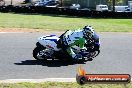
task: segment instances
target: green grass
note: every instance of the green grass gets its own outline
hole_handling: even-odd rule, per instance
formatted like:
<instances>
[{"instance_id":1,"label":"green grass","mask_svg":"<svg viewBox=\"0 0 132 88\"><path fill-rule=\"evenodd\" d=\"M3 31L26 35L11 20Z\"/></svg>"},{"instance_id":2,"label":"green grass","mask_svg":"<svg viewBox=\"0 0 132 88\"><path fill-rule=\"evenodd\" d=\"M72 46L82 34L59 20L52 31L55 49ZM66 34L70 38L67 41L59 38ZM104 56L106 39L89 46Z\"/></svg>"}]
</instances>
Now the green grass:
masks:
<instances>
[{"instance_id":1,"label":"green grass","mask_svg":"<svg viewBox=\"0 0 132 88\"><path fill-rule=\"evenodd\" d=\"M90 25L94 27L96 31L101 32L132 32L132 19L113 19L109 18L105 19L101 18L99 19L93 18L77 17L73 16L57 15L41 15L23 14L4 13L0 13L0 28L23 28L36 29L51 30L55 30L62 31L72 29L76 29L84 27L86 25Z\"/></svg>"},{"instance_id":2,"label":"green grass","mask_svg":"<svg viewBox=\"0 0 132 88\"><path fill-rule=\"evenodd\" d=\"M132 88L132 83L128 84L90 84L80 85L76 83L69 83L71 82L67 83L65 83L61 82L63 83L57 82L47 82L43 83L22 83L8 84L0 84L0 88Z\"/></svg>"}]
</instances>

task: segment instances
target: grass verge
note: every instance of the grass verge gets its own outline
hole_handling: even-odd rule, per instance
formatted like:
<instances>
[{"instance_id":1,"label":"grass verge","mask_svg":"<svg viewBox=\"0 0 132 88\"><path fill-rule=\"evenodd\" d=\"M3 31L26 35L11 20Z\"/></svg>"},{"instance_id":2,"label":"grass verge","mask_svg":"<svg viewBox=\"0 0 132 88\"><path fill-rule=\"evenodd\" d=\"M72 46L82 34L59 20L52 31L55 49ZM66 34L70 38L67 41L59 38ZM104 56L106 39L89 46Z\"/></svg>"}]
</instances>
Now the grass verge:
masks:
<instances>
[{"instance_id":1,"label":"grass verge","mask_svg":"<svg viewBox=\"0 0 132 88\"><path fill-rule=\"evenodd\" d=\"M57 15L49 15L33 14L22 14L6 13L0 13L0 28L22 28L35 29L33 30L38 29L49 30L62 31L72 29L76 29L84 27L86 25L90 25L94 27L96 31L101 32L132 32L132 27L131 22L132 24L132 19L113 19L109 18L105 19L101 18L100 19L96 18L92 18L80 17L73 16Z\"/></svg>"},{"instance_id":2,"label":"grass verge","mask_svg":"<svg viewBox=\"0 0 132 88\"><path fill-rule=\"evenodd\" d=\"M62 82L63 83L59 82L46 82L42 83L21 83L7 84L8 83L4 84L5 83L1 84L3 83L0 84L0 88L132 88L132 83L126 84L90 84L80 85L74 82L73 83L71 82L68 83Z\"/></svg>"}]
</instances>

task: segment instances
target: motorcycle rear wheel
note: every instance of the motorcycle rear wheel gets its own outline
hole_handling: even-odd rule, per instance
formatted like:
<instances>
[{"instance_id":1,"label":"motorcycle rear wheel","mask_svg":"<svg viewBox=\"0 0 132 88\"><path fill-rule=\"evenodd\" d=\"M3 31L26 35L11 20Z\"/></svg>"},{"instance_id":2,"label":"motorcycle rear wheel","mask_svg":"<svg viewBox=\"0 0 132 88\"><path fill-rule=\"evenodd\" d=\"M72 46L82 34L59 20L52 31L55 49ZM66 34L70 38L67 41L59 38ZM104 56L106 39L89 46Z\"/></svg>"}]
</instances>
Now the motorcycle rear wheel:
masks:
<instances>
[{"instance_id":1,"label":"motorcycle rear wheel","mask_svg":"<svg viewBox=\"0 0 132 88\"><path fill-rule=\"evenodd\" d=\"M37 60L47 60L41 56L44 56L42 55L42 51L46 49L45 48L39 47L38 46L34 48L33 53L33 57Z\"/></svg>"}]
</instances>

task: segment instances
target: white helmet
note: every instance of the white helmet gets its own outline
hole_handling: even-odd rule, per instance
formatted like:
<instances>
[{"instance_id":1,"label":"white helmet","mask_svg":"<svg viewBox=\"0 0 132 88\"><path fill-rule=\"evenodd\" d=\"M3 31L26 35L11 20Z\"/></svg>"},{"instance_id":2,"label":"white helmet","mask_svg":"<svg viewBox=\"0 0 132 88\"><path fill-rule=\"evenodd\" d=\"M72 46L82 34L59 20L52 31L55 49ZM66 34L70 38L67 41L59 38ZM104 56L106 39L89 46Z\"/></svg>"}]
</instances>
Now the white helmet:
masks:
<instances>
[{"instance_id":1,"label":"white helmet","mask_svg":"<svg viewBox=\"0 0 132 88\"><path fill-rule=\"evenodd\" d=\"M91 38L94 34L94 29L90 26L85 26L83 29L83 33L85 38Z\"/></svg>"}]
</instances>

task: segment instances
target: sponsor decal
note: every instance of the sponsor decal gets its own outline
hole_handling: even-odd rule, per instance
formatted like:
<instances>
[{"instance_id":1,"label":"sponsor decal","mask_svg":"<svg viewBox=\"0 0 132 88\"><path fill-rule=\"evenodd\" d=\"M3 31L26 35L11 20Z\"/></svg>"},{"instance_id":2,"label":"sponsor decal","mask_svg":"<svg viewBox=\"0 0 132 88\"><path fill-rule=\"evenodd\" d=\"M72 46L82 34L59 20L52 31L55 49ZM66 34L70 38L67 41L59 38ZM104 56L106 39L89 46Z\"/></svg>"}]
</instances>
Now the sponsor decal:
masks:
<instances>
[{"instance_id":1,"label":"sponsor decal","mask_svg":"<svg viewBox=\"0 0 132 88\"><path fill-rule=\"evenodd\" d=\"M80 66L78 67L78 71L76 75L76 80L78 84L83 85L81 84L92 83L130 83L131 79L131 76L128 74L86 74L85 70Z\"/></svg>"}]
</instances>

